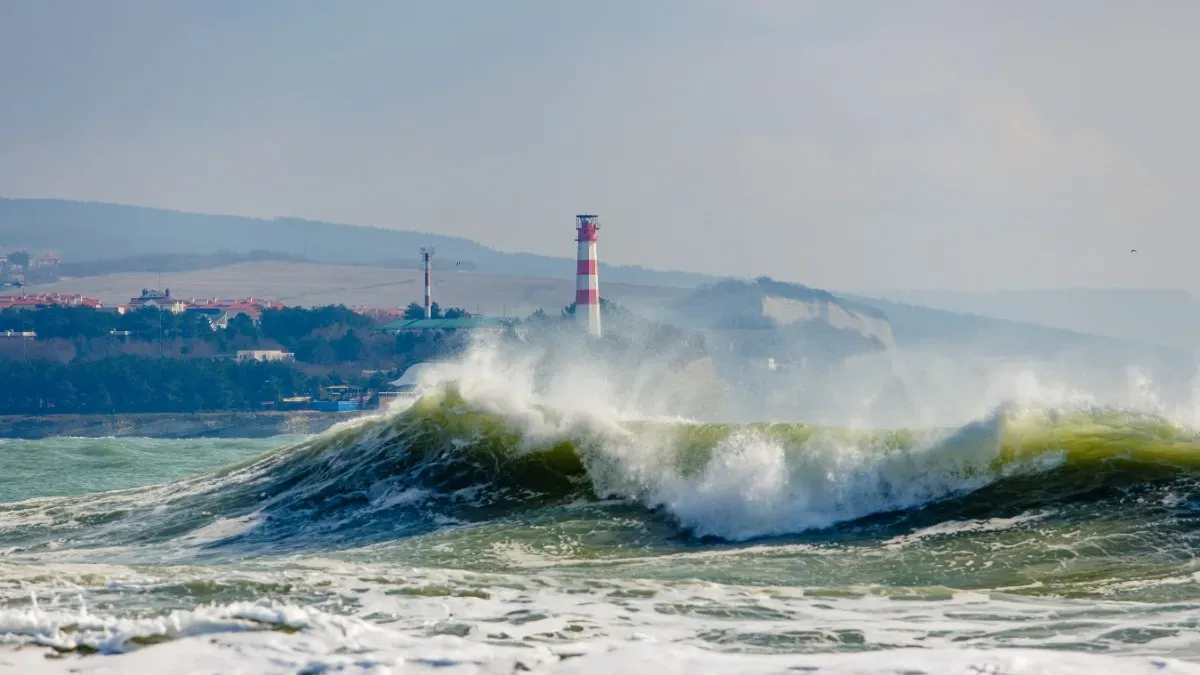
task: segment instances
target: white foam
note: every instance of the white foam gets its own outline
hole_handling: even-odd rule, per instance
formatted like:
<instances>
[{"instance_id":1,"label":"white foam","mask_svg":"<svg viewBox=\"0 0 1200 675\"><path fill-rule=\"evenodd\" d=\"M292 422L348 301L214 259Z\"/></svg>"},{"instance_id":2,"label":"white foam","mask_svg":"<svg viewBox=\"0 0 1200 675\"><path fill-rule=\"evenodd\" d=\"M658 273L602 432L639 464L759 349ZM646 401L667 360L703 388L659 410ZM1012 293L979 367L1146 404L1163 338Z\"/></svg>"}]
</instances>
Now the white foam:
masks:
<instances>
[{"instance_id":1,"label":"white foam","mask_svg":"<svg viewBox=\"0 0 1200 675\"><path fill-rule=\"evenodd\" d=\"M482 647L449 637L404 649L363 641L359 653L340 655L326 650L323 643L287 636L266 639L256 635L231 635L217 639L189 638L164 647L103 660L73 659L50 661L32 652L0 655L0 667L10 666L18 673L95 675L132 672L174 675L221 672L261 673L265 675L304 673L381 675L390 673L503 674L525 672L565 675L609 675L613 673L654 673L662 675L706 673L717 675L752 673L775 674L810 672L819 675L893 675L907 673L990 675L1194 675L1200 668L1174 659L1135 658L1019 650L893 650L868 654L792 655L724 654L684 645L664 645L635 634L625 641L575 646L571 649L553 649L535 644L527 649Z\"/></svg>"},{"instance_id":2,"label":"white foam","mask_svg":"<svg viewBox=\"0 0 1200 675\"><path fill-rule=\"evenodd\" d=\"M955 521L947 521L915 531L908 534L895 537L884 543L885 548L897 549L924 539L968 533L979 532L994 532L1017 528L1027 524L1037 522L1051 516L1054 511L1043 511L1035 513L1028 513L1008 518L995 518L983 520Z\"/></svg>"},{"instance_id":3,"label":"white foam","mask_svg":"<svg viewBox=\"0 0 1200 675\"><path fill-rule=\"evenodd\" d=\"M947 433L925 434L913 448L897 449L868 440L850 440L820 433L801 443L745 428L721 441L707 465L694 474L682 474L672 432L631 434L623 425L630 420L644 420L663 410L646 412L644 403L658 395L650 376L635 379L635 390L622 389L604 362L568 358L554 362L548 376L538 376L540 353L525 351L507 352L488 344L469 350L461 362L423 370L420 386L427 391L453 384L472 407L498 415L519 430L527 447L544 447L548 441L584 439L584 456L596 491L601 495L640 500L649 507L664 508L695 533L737 540L820 528L875 513L909 508L975 490L1020 467L999 467L1001 408L993 408L989 416L969 427L978 439L962 445ZM157 487L64 500L39 500L0 509L0 532L24 527L69 528L90 514L153 508L174 499L269 480L274 463L285 461L293 451L283 449L250 466ZM991 397L1049 401L1063 405L1079 405L1078 391L1046 382L1029 370L1016 369L994 377ZM354 439L362 447L380 443L401 430L378 421L399 414L394 410L348 421L327 432L321 439ZM372 494L372 508L383 509L419 501L428 495L421 491L379 483ZM328 474L336 475L357 455L330 441ZM198 541L237 530L227 523L207 525L192 537ZM1152 400L1145 381L1132 370L1130 377L1143 402ZM1042 471L1060 461L1049 453L1040 458ZM118 523L91 529L97 536L126 525ZM353 429L367 429L364 437L344 433ZM73 520L63 523L62 512Z\"/></svg>"},{"instance_id":4,"label":"white foam","mask_svg":"<svg viewBox=\"0 0 1200 675\"><path fill-rule=\"evenodd\" d=\"M882 512L905 509L974 490L1000 477L1002 470L991 466L1000 454L999 441L966 445L948 443L946 438L932 438L910 450L890 452L871 443L853 444L819 433L798 447L786 448L779 441L752 431L741 431L722 441L699 477L681 477L665 466L652 479L655 484L644 497L651 505L664 505L680 522L701 535L713 535L732 540L743 540L760 536L801 532Z\"/></svg>"},{"instance_id":5,"label":"white foam","mask_svg":"<svg viewBox=\"0 0 1200 675\"><path fill-rule=\"evenodd\" d=\"M821 433L798 445L787 446L790 441L747 429L723 439L699 475L682 475L679 466L679 449L669 427L658 436L643 429L631 434L622 424L630 420L645 420L638 391L623 397L601 366L586 360L558 362L560 370L538 380L537 352L505 352L490 345L470 349L461 362L425 369L420 386L428 392L453 385L472 407L499 416L519 431L526 447L544 447L547 442L584 439L583 456L598 495L640 500L648 506L665 508L685 526L698 534L740 540L820 528L880 512L910 508L977 489L1009 473L1032 468L998 463L1004 408L992 409L990 416L958 433L973 435L967 444L947 432L925 434L913 448L897 449L872 440L847 440ZM1027 388L1024 397L1049 396L1033 375L1018 373L1015 386ZM1041 471L1051 468L1062 458L1049 455L1039 458ZM1071 398L1070 392L1058 392L1057 401ZM421 495L396 496L403 501Z\"/></svg>"},{"instance_id":6,"label":"white foam","mask_svg":"<svg viewBox=\"0 0 1200 675\"><path fill-rule=\"evenodd\" d=\"M304 607L277 601L241 602L154 613L135 609L158 592L191 579L221 578L221 570L192 569L172 578L136 578L135 571L105 568L105 574L131 576L123 592L109 586L70 589L57 603L45 598L45 581L28 581L41 597L36 604L13 609L16 590L2 591L5 609L0 610L0 644L0 669L32 674L146 672L173 674L220 672L290 673L307 672L576 673L582 675L634 672L784 673L801 670L841 674L914 672L1023 674L1078 673L1200 673L1200 667L1164 655L1193 658L1200 653L1200 637L1193 632L1161 630L1161 638L1122 644L1103 637L1118 630L1147 633L1190 621L1190 607L1143 607L1136 604L993 598L981 593L958 594L943 602L905 602L867 595L859 598L807 597L803 589L741 587L694 581L666 583L632 579L579 579L568 576L473 575L465 573L346 563L327 559L298 559L266 565L257 581L287 581L305 593L325 587L332 597L354 596L355 603ZM1066 649L1080 643L1103 644L1117 653L1097 656ZM96 608L114 596L134 605L117 613ZM47 652L94 649L97 655L46 659ZM396 588L447 588L431 595L392 594ZM772 654L756 646L768 637L779 642ZM839 645L860 645L864 653L837 653Z\"/></svg>"},{"instance_id":7,"label":"white foam","mask_svg":"<svg viewBox=\"0 0 1200 675\"><path fill-rule=\"evenodd\" d=\"M251 530L260 524L262 519L262 513L257 513L238 518L220 518L185 535L176 540L179 545L195 545L233 537Z\"/></svg>"}]
</instances>

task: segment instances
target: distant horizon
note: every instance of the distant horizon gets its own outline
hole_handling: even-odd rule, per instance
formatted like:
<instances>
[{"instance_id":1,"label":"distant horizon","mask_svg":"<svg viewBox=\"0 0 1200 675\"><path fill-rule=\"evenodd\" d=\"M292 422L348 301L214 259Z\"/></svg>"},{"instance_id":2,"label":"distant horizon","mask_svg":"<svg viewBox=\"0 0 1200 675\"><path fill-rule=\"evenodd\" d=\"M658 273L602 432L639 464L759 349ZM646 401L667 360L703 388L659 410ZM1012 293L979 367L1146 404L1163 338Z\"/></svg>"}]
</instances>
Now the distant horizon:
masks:
<instances>
[{"instance_id":1,"label":"distant horizon","mask_svg":"<svg viewBox=\"0 0 1200 675\"><path fill-rule=\"evenodd\" d=\"M1028 293L1112 292L1144 293L1148 294L1163 293L1183 295L1193 298L1200 297L1200 294L1185 289L1165 287L1106 286L1066 286L1058 287L999 288L978 290L968 290L939 287L899 288L844 289L839 292L861 294L874 292L899 293L950 293L966 295L1017 294Z\"/></svg>"}]
</instances>

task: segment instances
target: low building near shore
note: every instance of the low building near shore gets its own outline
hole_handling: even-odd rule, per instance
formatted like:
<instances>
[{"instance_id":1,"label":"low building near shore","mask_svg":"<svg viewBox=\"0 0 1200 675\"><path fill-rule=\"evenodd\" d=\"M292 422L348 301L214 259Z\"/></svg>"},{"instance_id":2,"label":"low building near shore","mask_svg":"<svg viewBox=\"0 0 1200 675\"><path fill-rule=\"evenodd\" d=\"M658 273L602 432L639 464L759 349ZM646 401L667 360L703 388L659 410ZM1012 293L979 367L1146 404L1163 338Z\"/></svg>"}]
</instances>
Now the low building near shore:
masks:
<instances>
[{"instance_id":1,"label":"low building near shore","mask_svg":"<svg viewBox=\"0 0 1200 675\"><path fill-rule=\"evenodd\" d=\"M361 410L365 407L364 404L372 397L373 393L354 385L341 384L321 387L319 400L313 400L310 404L311 409L323 412L349 412Z\"/></svg>"},{"instance_id":2,"label":"low building near shore","mask_svg":"<svg viewBox=\"0 0 1200 675\"><path fill-rule=\"evenodd\" d=\"M283 410L298 410L311 408L312 396L294 396L292 397L286 397L281 399L279 404L278 409Z\"/></svg>"},{"instance_id":3,"label":"low building near shore","mask_svg":"<svg viewBox=\"0 0 1200 675\"><path fill-rule=\"evenodd\" d=\"M243 363L255 361L262 362L295 362L295 357L293 353L280 350L239 350L236 354L236 359L239 363Z\"/></svg>"}]
</instances>

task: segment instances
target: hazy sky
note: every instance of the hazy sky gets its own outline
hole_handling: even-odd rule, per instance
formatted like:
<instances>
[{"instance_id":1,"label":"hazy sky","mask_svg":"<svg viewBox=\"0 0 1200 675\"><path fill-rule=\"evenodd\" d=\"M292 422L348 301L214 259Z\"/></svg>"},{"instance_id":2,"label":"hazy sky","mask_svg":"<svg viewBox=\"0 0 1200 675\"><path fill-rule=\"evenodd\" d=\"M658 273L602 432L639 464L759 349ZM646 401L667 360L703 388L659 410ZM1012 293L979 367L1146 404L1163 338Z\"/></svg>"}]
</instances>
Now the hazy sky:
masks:
<instances>
[{"instance_id":1,"label":"hazy sky","mask_svg":"<svg viewBox=\"0 0 1200 675\"><path fill-rule=\"evenodd\" d=\"M931 287L971 289L1122 285L1200 289L1200 228L1191 202L1200 174L1200 2L1001 1L603 0L365 0L15 1L0 2L0 195L102 200L210 212L297 217L460 234L503 249L573 256L573 215L588 210L602 215L600 257L609 262L740 275L764 274L833 289Z\"/></svg>"}]
</instances>

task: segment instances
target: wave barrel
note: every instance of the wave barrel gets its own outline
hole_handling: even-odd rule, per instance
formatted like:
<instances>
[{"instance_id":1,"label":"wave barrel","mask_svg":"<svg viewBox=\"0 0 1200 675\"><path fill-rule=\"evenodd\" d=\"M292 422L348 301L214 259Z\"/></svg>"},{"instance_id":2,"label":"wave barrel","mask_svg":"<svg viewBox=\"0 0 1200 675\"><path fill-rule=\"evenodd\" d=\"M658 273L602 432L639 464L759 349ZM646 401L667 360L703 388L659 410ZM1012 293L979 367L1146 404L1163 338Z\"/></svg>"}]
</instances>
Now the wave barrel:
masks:
<instances>
[{"instance_id":1,"label":"wave barrel","mask_svg":"<svg viewBox=\"0 0 1200 675\"><path fill-rule=\"evenodd\" d=\"M595 337L602 337L598 280L597 233L600 226L596 215L577 215L577 239L578 245L577 268L577 286L575 304L575 316L577 321L584 323L589 334Z\"/></svg>"}]
</instances>

